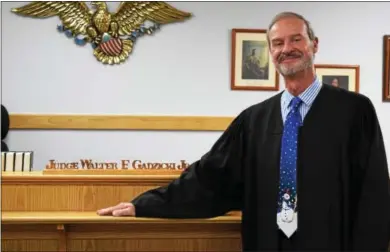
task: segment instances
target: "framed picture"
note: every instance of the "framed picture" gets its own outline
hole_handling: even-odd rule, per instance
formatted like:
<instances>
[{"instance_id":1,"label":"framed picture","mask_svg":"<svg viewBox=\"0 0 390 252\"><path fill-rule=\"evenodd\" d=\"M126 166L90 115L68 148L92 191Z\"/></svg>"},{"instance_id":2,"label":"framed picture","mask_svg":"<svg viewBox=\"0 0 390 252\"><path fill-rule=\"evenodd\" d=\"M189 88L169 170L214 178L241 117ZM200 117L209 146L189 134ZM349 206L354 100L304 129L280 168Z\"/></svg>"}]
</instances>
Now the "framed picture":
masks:
<instances>
[{"instance_id":1,"label":"framed picture","mask_svg":"<svg viewBox=\"0 0 390 252\"><path fill-rule=\"evenodd\" d=\"M384 46L383 55L383 81L383 101L390 102L390 35L385 35L384 38L383 42Z\"/></svg>"},{"instance_id":2,"label":"framed picture","mask_svg":"<svg viewBox=\"0 0 390 252\"><path fill-rule=\"evenodd\" d=\"M231 54L231 90L260 90L275 91L279 90L279 76L272 62L269 51L266 30L258 29L232 29Z\"/></svg>"},{"instance_id":3,"label":"framed picture","mask_svg":"<svg viewBox=\"0 0 390 252\"><path fill-rule=\"evenodd\" d=\"M319 64L315 64L316 73L319 79L325 84L331 85L348 90L354 92L359 92L360 67L361 66L355 65L335 65Z\"/></svg>"}]
</instances>

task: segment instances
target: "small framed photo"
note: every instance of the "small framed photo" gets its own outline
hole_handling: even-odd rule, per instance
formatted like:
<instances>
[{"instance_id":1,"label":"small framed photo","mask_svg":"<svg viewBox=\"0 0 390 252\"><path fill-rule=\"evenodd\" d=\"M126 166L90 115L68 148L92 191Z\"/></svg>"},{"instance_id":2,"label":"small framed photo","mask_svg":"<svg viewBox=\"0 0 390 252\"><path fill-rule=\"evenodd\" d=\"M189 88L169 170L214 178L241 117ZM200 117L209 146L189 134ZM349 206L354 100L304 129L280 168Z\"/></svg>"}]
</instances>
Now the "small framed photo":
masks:
<instances>
[{"instance_id":1,"label":"small framed photo","mask_svg":"<svg viewBox=\"0 0 390 252\"><path fill-rule=\"evenodd\" d=\"M258 29L232 29L231 54L231 90L254 90L277 91L279 90L279 75L272 61L269 51L266 30Z\"/></svg>"},{"instance_id":2,"label":"small framed photo","mask_svg":"<svg viewBox=\"0 0 390 252\"><path fill-rule=\"evenodd\" d=\"M316 73L320 81L321 81L325 84L332 85L336 87L342 88L350 91L359 93L360 66L356 65L335 65L319 64L315 64Z\"/></svg>"},{"instance_id":3,"label":"small framed photo","mask_svg":"<svg viewBox=\"0 0 390 252\"><path fill-rule=\"evenodd\" d=\"M383 53L383 101L388 102L390 102L390 35L385 35L383 41L384 46Z\"/></svg>"}]
</instances>

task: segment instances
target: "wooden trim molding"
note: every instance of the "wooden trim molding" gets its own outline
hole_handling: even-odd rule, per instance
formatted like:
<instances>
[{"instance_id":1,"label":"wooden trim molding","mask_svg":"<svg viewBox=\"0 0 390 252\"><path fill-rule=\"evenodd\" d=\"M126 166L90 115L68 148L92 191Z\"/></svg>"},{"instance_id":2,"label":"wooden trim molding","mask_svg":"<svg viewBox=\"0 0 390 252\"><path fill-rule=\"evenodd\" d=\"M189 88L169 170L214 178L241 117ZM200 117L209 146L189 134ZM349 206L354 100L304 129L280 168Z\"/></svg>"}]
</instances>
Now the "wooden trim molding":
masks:
<instances>
[{"instance_id":1,"label":"wooden trim molding","mask_svg":"<svg viewBox=\"0 0 390 252\"><path fill-rule=\"evenodd\" d=\"M38 184L53 184L57 185L64 184L68 185L75 184L94 184L137 185L151 185L162 186L167 184L181 175L179 174L150 174L142 173L130 175L107 175L99 174L98 176L94 175L75 175L71 173L62 175L58 174L44 174L44 171L36 171L27 173L19 172L2 172L1 179L2 184L27 184L31 185Z\"/></svg>"},{"instance_id":2,"label":"wooden trim molding","mask_svg":"<svg viewBox=\"0 0 390 252\"><path fill-rule=\"evenodd\" d=\"M390 102L390 35L385 35L383 38L383 47L384 45L383 52L383 101L386 102Z\"/></svg>"},{"instance_id":3,"label":"wooden trim molding","mask_svg":"<svg viewBox=\"0 0 390 252\"><path fill-rule=\"evenodd\" d=\"M166 223L183 224L206 223L240 223L241 219L241 212L237 211L233 211L224 216L220 216L206 219L175 219L153 218L127 217L100 216L95 213L97 212L75 212L53 211L38 212L14 211L2 211L2 224L55 224L62 223L60 224L89 223L122 223L120 224L131 223L133 224L138 223Z\"/></svg>"},{"instance_id":4,"label":"wooden trim molding","mask_svg":"<svg viewBox=\"0 0 390 252\"><path fill-rule=\"evenodd\" d=\"M119 115L87 115L65 114L10 114L10 129L43 129L48 130L52 129L61 130L69 129L74 130L163 130L186 131L224 131L232 121L232 117L193 116L141 116Z\"/></svg>"}]
</instances>

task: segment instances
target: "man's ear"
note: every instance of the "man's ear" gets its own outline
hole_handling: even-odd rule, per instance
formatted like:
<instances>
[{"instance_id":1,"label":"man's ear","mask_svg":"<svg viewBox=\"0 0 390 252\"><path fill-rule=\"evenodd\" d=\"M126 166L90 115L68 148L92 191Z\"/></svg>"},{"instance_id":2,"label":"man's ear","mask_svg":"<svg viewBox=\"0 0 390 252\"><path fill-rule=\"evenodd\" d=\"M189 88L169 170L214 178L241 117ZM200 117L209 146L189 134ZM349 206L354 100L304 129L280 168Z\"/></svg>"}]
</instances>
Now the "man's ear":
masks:
<instances>
[{"instance_id":1,"label":"man's ear","mask_svg":"<svg viewBox=\"0 0 390 252\"><path fill-rule=\"evenodd\" d=\"M314 53L317 53L318 51L318 43L319 41L317 36L313 41L313 49Z\"/></svg>"}]
</instances>

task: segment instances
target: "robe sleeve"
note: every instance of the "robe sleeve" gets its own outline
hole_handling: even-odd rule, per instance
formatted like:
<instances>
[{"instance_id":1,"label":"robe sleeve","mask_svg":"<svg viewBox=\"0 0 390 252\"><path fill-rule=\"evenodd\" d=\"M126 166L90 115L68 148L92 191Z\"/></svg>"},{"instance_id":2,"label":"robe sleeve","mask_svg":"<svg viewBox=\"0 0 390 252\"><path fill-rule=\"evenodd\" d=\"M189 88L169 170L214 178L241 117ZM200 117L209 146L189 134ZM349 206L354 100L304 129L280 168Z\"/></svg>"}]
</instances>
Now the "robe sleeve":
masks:
<instances>
[{"instance_id":1,"label":"robe sleeve","mask_svg":"<svg viewBox=\"0 0 390 252\"><path fill-rule=\"evenodd\" d=\"M166 186L156 188L141 194L131 201L135 207L137 217L178 218L209 218L222 215L229 211L241 209L241 178L242 162L245 151L245 140L244 136L245 132L244 125L245 115L243 111L240 115L235 118L229 126L222 134L210 150L197 161L189 165L187 169L176 179L171 182Z\"/></svg>"},{"instance_id":2,"label":"robe sleeve","mask_svg":"<svg viewBox=\"0 0 390 252\"><path fill-rule=\"evenodd\" d=\"M353 251L388 251L390 232L390 182L389 173L384 142L380 126L374 106L367 97L361 105L361 107L353 136L357 138L353 141L355 145L353 156L353 165L352 169L354 188L357 190L351 193L355 195L356 205L352 217L352 239Z\"/></svg>"}]
</instances>

